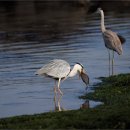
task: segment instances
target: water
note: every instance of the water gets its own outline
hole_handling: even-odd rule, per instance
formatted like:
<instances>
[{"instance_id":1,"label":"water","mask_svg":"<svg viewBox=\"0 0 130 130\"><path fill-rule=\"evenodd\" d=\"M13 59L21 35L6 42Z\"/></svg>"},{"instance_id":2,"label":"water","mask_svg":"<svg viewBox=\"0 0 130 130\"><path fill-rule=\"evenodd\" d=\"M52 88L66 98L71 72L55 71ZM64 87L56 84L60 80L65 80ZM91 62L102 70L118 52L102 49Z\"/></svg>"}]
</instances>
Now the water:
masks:
<instances>
[{"instance_id":1,"label":"water","mask_svg":"<svg viewBox=\"0 0 130 130\"><path fill-rule=\"evenodd\" d=\"M100 16L96 15L88 15L84 9L72 9L71 11L67 9L43 9L39 8L33 12L29 10L26 15L24 13L11 11L11 12L0 10L0 23L1 21L0 28L0 117L6 117L25 114L30 114L41 113L55 110L54 94L53 90L54 82L52 79L39 77L34 74L36 70L43 66L47 61L58 58L63 59L69 62L72 67L75 62L79 62L83 64L90 78L90 87L97 82L100 82L95 78L103 76L108 76L108 54L107 50L104 45L100 29ZM122 56L115 55L115 74L126 73L130 72L130 43L130 17L129 13L107 12L105 18L105 22L106 26L111 28L115 31L118 32L126 38L126 42L123 46L124 51ZM84 84L80 79L79 81L78 76L67 80L61 84L61 88L64 94L60 101L61 108L66 109L64 110L79 109L84 102L84 100L77 98L87 92ZM89 101L89 107L93 107L101 102Z\"/></svg>"}]
</instances>

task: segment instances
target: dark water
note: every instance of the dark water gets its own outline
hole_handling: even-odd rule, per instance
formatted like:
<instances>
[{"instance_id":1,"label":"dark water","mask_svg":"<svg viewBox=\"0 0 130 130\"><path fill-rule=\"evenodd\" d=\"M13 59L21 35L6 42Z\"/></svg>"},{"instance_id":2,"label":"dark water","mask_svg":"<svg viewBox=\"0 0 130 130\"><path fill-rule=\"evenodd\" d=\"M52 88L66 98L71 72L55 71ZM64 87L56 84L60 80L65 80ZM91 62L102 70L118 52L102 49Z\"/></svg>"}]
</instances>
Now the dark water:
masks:
<instances>
[{"instance_id":1,"label":"dark water","mask_svg":"<svg viewBox=\"0 0 130 130\"><path fill-rule=\"evenodd\" d=\"M47 61L58 58L66 60L73 66L75 62L79 62L83 64L87 71L90 78L90 87L99 81L95 78L103 76L108 76L108 54L107 50L104 45L100 29L100 16L96 15L88 15L84 9L58 9L54 8L50 9L43 9L39 7L36 11L30 11L22 12L14 10L8 11L4 8L0 10L0 117L5 117L17 115L39 113L51 111L55 110L54 94L53 91L54 81L50 79L37 76L34 74L36 70L43 66ZM115 31L118 32L126 38L126 42L123 46L124 51L122 56L115 55L115 74L124 73L130 72L130 13L120 13L112 11L106 13L105 20L106 26L111 28ZM84 101L78 98L86 92L85 86L80 79L79 81L78 76L71 79L67 79L65 82L61 83L61 88L64 94L60 100L60 104L62 108L66 110L74 109L78 109L83 105ZM89 107L94 107L99 102L89 101ZM31 9L35 5L28 5L31 7L25 7Z\"/></svg>"}]
</instances>

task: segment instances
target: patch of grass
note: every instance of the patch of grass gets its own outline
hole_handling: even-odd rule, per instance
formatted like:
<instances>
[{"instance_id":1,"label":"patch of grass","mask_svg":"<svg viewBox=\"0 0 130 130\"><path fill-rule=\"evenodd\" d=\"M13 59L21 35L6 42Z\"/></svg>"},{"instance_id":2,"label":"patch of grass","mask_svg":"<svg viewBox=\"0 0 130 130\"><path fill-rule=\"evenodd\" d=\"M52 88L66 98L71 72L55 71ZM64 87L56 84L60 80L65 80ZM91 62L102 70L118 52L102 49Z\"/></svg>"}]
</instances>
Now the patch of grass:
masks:
<instances>
[{"instance_id":1,"label":"patch of grass","mask_svg":"<svg viewBox=\"0 0 130 130\"><path fill-rule=\"evenodd\" d=\"M94 100L99 100L105 103L105 105L122 105L120 106L126 105L130 105L130 74L120 74L120 75L108 77L109 78L102 78L102 81L99 85L98 83L98 87L95 87L95 89L94 93L90 93L83 96L80 97L85 99L88 98Z\"/></svg>"},{"instance_id":2,"label":"patch of grass","mask_svg":"<svg viewBox=\"0 0 130 130\"><path fill-rule=\"evenodd\" d=\"M95 108L91 109L84 109L67 111L57 112L43 113L45 114L27 115L19 116L8 118L0 119L0 129L129 129L130 127L130 74L123 74L116 76L112 76L108 78L102 78L102 83L98 84L98 87L95 87L95 92L84 95L82 98L87 99L98 100L104 102L104 104Z\"/></svg>"}]
</instances>

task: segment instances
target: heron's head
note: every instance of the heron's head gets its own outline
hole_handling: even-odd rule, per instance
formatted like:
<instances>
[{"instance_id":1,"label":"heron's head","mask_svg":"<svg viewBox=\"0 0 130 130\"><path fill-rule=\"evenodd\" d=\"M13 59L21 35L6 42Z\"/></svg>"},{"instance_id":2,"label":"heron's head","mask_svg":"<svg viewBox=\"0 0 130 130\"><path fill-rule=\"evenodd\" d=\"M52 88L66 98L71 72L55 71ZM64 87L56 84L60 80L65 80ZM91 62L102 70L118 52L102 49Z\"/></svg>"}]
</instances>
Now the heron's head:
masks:
<instances>
[{"instance_id":1,"label":"heron's head","mask_svg":"<svg viewBox=\"0 0 130 130\"><path fill-rule=\"evenodd\" d=\"M96 13L100 14L103 10L100 8L98 8L96 12Z\"/></svg>"},{"instance_id":2,"label":"heron's head","mask_svg":"<svg viewBox=\"0 0 130 130\"><path fill-rule=\"evenodd\" d=\"M83 66L82 64L78 63L76 63L76 68L77 66L79 75L84 83L87 85L89 84L89 78L86 71Z\"/></svg>"}]
</instances>

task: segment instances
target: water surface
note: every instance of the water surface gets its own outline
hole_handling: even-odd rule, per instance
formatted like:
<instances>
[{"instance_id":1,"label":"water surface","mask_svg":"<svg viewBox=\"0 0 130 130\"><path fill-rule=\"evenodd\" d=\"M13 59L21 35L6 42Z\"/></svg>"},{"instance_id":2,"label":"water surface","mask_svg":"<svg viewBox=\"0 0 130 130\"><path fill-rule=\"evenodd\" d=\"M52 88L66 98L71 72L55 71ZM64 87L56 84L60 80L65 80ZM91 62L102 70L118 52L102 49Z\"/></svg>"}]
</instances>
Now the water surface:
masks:
<instances>
[{"instance_id":1,"label":"water surface","mask_svg":"<svg viewBox=\"0 0 130 130\"><path fill-rule=\"evenodd\" d=\"M53 89L54 85L54 81L48 78L39 77L34 74L36 70L41 67L50 60L58 58L63 59L69 62L72 67L76 63L74 62L79 62L83 64L90 78L90 87L99 81L95 78L103 76L108 76L108 53L106 48L105 48L100 29L100 15L88 15L84 9L74 9L70 10L66 9L47 9L43 10L40 8L33 12L29 11L26 15L19 12L15 12L12 9L10 13L4 10L0 11L0 79L0 117L5 117L17 115L39 113L51 111L55 111L54 94ZM130 17L129 13L125 13L111 12L108 11L105 16L105 22L106 26L117 32L118 32L126 38L126 42L123 46L123 55L119 56L115 53L115 74L126 73L130 72L130 43ZM64 94L60 102L61 107L66 110L75 109L79 109L84 102L84 100L77 98L87 92L84 85L78 76L67 80L61 84L61 88ZM93 107L100 102L89 101L89 107Z\"/></svg>"}]
</instances>

